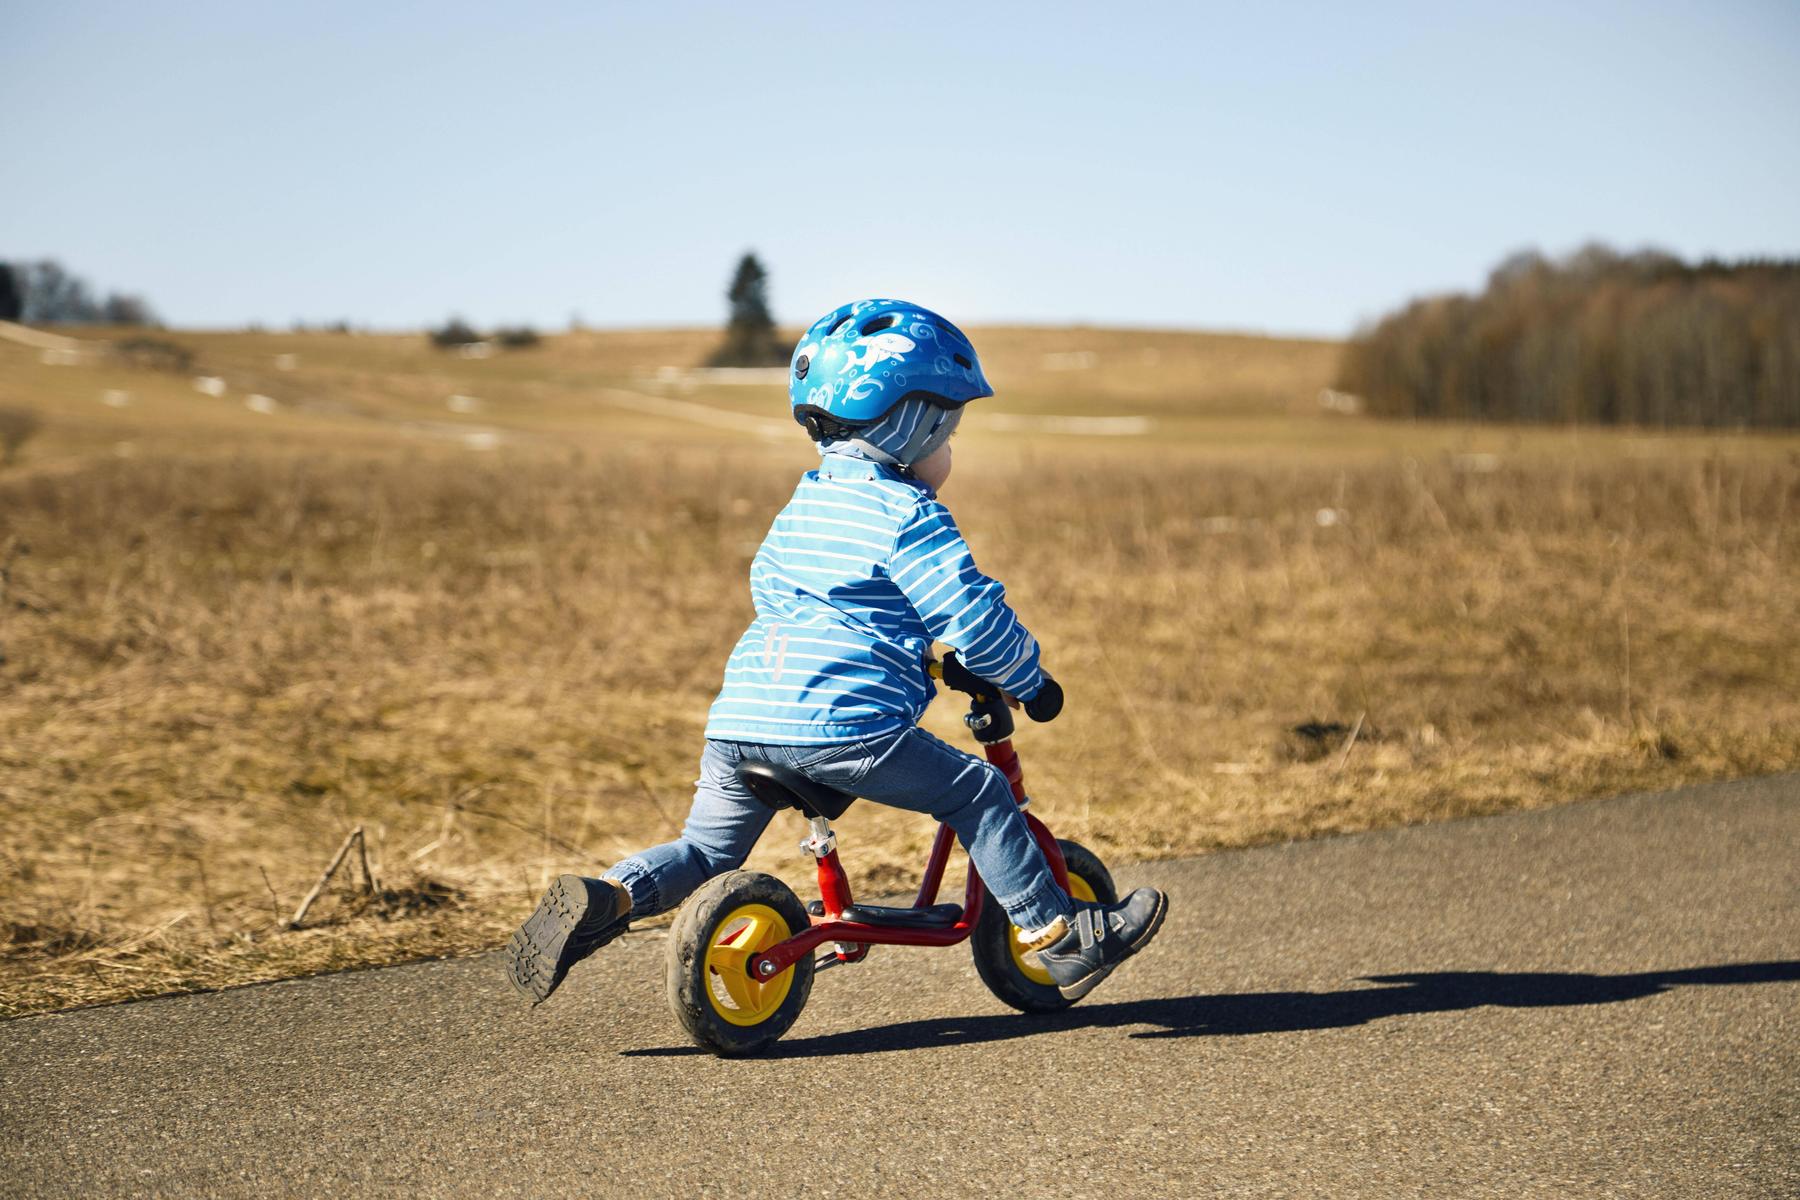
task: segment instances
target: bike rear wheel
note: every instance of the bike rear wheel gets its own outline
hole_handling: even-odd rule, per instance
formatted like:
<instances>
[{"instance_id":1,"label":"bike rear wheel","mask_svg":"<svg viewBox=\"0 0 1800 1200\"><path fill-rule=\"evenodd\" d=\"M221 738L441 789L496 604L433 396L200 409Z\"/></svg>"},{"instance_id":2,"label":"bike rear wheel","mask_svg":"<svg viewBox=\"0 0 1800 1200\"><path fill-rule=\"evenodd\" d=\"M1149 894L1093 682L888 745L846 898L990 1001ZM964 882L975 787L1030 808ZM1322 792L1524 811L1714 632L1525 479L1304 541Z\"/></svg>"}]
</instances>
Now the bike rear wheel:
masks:
<instances>
[{"instance_id":1,"label":"bike rear wheel","mask_svg":"<svg viewBox=\"0 0 1800 1200\"><path fill-rule=\"evenodd\" d=\"M815 967L810 955L768 980L753 979L747 969L749 959L808 927L809 919L803 904L785 884L769 875L736 870L710 881L685 902L671 930L668 946L667 996L674 1015L698 1045L719 1056L734 1057L756 1053L776 1041L793 1025L810 995Z\"/></svg>"}]
</instances>

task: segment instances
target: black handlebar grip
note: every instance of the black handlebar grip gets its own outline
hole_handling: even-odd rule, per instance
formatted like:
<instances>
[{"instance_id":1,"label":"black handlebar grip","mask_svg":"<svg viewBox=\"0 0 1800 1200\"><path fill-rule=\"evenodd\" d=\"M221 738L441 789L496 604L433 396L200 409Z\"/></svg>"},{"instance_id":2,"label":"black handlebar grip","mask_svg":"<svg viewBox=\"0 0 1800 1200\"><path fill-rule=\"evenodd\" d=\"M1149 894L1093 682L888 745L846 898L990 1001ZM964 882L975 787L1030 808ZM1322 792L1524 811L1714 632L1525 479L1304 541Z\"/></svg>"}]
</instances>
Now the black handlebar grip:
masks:
<instances>
[{"instance_id":1,"label":"black handlebar grip","mask_svg":"<svg viewBox=\"0 0 1800 1200\"><path fill-rule=\"evenodd\" d=\"M941 661L942 679L946 686L974 697L997 696L1000 689L972 672L960 662L955 651L949 651Z\"/></svg>"},{"instance_id":2,"label":"black handlebar grip","mask_svg":"<svg viewBox=\"0 0 1800 1200\"><path fill-rule=\"evenodd\" d=\"M1024 702L1025 713L1035 722L1047 722L1052 720L1062 712L1064 701L1064 693L1059 684L1045 673L1041 689L1029 700Z\"/></svg>"}]
</instances>

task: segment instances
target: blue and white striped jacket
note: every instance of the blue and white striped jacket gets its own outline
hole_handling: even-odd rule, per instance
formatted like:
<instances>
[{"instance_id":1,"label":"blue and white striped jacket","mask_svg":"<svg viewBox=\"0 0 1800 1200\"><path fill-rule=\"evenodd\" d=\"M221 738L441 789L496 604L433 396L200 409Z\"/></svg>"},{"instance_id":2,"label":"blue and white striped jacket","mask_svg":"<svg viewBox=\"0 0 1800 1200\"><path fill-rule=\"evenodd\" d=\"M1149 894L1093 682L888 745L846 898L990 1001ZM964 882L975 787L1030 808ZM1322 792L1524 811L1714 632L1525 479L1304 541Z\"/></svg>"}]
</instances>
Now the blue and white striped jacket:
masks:
<instances>
[{"instance_id":1,"label":"blue and white striped jacket","mask_svg":"<svg viewBox=\"0 0 1800 1200\"><path fill-rule=\"evenodd\" d=\"M972 671L1024 699L1042 686L1037 643L1004 600L1004 586L980 572L950 513L924 485L870 460L832 453L803 478L753 559L750 587L757 616L727 660L723 687L710 711L705 735L711 739L793 745L830 744L897 731L916 723L935 691L924 662L933 639L949 644Z\"/></svg>"}]
</instances>

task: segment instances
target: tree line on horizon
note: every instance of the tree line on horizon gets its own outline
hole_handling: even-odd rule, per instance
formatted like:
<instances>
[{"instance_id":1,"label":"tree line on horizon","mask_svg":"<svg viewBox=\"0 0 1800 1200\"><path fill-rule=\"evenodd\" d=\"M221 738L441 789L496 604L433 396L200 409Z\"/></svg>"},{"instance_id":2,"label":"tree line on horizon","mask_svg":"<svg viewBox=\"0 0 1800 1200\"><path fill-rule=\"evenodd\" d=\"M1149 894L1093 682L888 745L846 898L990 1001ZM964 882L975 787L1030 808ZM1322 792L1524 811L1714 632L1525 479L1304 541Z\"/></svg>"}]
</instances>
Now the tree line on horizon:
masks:
<instances>
[{"instance_id":1,"label":"tree line on horizon","mask_svg":"<svg viewBox=\"0 0 1800 1200\"><path fill-rule=\"evenodd\" d=\"M0 262L0 319L31 324L104 324L126 326L159 325L159 318L143 296L113 291L101 297L85 279L68 271L56 260L46 259L33 262Z\"/></svg>"},{"instance_id":2,"label":"tree line on horizon","mask_svg":"<svg viewBox=\"0 0 1800 1200\"><path fill-rule=\"evenodd\" d=\"M1420 298L1357 334L1344 350L1339 387L1361 396L1374 414L1405 417L1638 425L1652 427L1800 427L1800 259L1689 263L1654 249L1624 254L1595 243L1555 261L1533 250L1512 255L1491 272L1484 292Z\"/></svg>"}]
</instances>

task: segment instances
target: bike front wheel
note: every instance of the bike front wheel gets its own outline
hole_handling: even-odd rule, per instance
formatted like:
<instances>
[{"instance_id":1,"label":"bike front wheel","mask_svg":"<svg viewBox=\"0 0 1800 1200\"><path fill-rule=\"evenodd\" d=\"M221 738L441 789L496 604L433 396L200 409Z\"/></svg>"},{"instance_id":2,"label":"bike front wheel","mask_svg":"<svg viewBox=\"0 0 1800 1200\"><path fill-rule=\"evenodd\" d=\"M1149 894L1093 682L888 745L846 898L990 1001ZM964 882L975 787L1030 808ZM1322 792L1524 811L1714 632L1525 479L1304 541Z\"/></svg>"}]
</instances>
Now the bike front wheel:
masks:
<instances>
[{"instance_id":1,"label":"bike front wheel","mask_svg":"<svg viewBox=\"0 0 1800 1200\"><path fill-rule=\"evenodd\" d=\"M1019 944L1017 927L1011 924L1002 908L989 897L970 940L975 966L984 983L1001 1001L1018 1010L1030 1013L1048 1013L1065 1009L1075 1002L1063 997L1033 952L1027 951ZM1109 905L1118 902L1116 886L1104 863L1095 853L1079 843L1064 839L1058 839L1068 872L1070 894L1075 900Z\"/></svg>"}]
</instances>

